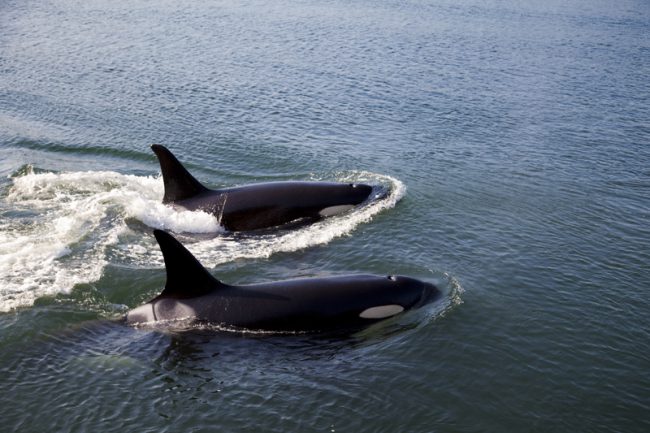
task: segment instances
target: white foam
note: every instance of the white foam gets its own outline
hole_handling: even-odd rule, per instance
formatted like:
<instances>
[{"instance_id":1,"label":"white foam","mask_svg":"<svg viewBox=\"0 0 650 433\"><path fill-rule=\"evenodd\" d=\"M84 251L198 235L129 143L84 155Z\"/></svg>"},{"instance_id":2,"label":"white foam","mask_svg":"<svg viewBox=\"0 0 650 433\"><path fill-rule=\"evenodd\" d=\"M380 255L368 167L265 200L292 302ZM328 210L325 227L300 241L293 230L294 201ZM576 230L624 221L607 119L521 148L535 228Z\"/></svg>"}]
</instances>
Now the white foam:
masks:
<instances>
[{"instance_id":1,"label":"white foam","mask_svg":"<svg viewBox=\"0 0 650 433\"><path fill-rule=\"evenodd\" d=\"M389 189L389 194L358 209L294 230L236 239L218 234L222 229L214 216L203 212L190 212L161 204L163 185L161 177L134 176L107 171L60 173L34 173L30 171L25 175L11 179L13 183L5 199L0 199L0 208L5 216L0 221L0 312L32 304L39 297L69 292L75 285L97 281L108 263L139 267L162 267L162 257L152 236L143 236L140 231L129 228L129 220L136 220L150 227L170 230L176 233L217 233L213 237L188 243L188 248L208 267L239 258L269 257L272 253L293 251L328 242L337 237L349 234L360 224L371 220L374 215L395 205L405 192L405 186L395 178L364 172L347 173L336 176L338 181L380 184Z\"/></svg>"}]
</instances>

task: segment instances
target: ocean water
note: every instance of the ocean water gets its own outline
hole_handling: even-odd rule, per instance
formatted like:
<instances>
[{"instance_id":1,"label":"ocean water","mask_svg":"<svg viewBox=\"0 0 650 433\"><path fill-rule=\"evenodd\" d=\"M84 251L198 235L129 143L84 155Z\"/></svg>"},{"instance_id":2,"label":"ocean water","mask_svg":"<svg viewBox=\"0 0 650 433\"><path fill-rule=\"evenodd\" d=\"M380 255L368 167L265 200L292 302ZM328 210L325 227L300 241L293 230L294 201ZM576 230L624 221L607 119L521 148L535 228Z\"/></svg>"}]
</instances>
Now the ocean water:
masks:
<instances>
[{"instance_id":1,"label":"ocean water","mask_svg":"<svg viewBox=\"0 0 650 433\"><path fill-rule=\"evenodd\" d=\"M7 0L0 7L0 403L2 432L199 432L218 431L241 432L650 432L650 4L646 1L475 1L139 1ZM165 279L161 255L151 234L154 227L173 231L220 280L235 284L346 273L406 274L438 284L444 295L440 302L350 335L281 335L222 331L210 327L156 329L130 328L118 322L125 312L159 294ZM174 210L160 204L163 186L151 143L166 144L204 184L214 187L278 180L362 181L384 186L390 193L364 208L296 230L237 236L224 231L211 215Z\"/></svg>"}]
</instances>

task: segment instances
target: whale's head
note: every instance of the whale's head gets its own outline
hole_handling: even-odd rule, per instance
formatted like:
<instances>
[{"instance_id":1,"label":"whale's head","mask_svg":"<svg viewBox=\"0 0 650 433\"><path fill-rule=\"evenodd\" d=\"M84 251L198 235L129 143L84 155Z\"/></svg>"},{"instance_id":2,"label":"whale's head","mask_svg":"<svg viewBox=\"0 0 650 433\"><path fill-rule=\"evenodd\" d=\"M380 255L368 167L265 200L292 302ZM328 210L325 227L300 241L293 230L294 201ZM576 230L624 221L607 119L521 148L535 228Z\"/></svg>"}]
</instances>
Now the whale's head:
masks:
<instances>
[{"instance_id":1,"label":"whale's head","mask_svg":"<svg viewBox=\"0 0 650 433\"><path fill-rule=\"evenodd\" d=\"M363 309L356 314L362 319L384 319L395 315L407 310L415 309L432 302L438 299L441 295L439 289L433 284L410 277L398 275L388 275L384 277L374 276L371 280L367 280L367 287L372 287L371 291L364 293Z\"/></svg>"},{"instance_id":2,"label":"whale's head","mask_svg":"<svg viewBox=\"0 0 650 433\"><path fill-rule=\"evenodd\" d=\"M411 294L414 302L410 308L417 308L437 300L441 295L440 290L433 284L428 282L405 276L396 275L389 275L387 278L400 286L400 290L404 290Z\"/></svg>"},{"instance_id":3,"label":"whale's head","mask_svg":"<svg viewBox=\"0 0 650 433\"><path fill-rule=\"evenodd\" d=\"M392 290L403 298L409 309L420 307L434 301L440 297L441 293L434 284L411 277L399 275L388 275L386 278L388 286L393 286Z\"/></svg>"},{"instance_id":4,"label":"whale's head","mask_svg":"<svg viewBox=\"0 0 650 433\"><path fill-rule=\"evenodd\" d=\"M369 199L374 190L372 186L366 184L360 183L351 183L344 186L347 190L348 195L352 198L353 203L356 205L360 204Z\"/></svg>"},{"instance_id":5,"label":"whale's head","mask_svg":"<svg viewBox=\"0 0 650 433\"><path fill-rule=\"evenodd\" d=\"M370 185L359 183L340 183L336 184L325 184L315 185L314 198L323 208L319 211L319 216L332 216L347 211L360 204L372 198L374 188Z\"/></svg>"}]
</instances>

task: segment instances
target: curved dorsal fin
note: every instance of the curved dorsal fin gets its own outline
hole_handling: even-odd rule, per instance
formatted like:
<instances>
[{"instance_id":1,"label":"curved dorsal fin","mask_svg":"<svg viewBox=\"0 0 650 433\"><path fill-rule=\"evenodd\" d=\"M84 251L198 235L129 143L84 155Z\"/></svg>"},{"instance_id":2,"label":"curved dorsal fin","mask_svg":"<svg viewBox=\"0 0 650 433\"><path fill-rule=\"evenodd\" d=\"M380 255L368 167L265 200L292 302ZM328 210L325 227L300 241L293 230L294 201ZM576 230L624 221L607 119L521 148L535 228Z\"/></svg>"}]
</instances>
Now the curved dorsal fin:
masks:
<instances>
[{"instance_id":1,"label":"curved dorsal fin","mask_svg":"<svg viewBox=\"0 0 650 433\"><path fill-rule=\"evenodd\" d=\"M166 284L164 289L158 298L174 298L179 299L196 297L204 295L220 288L226 286L211 275L191 253L177 240L172 236L166 232L161 230L154 230L154 234L162 252L166 268L167 278Z\"/></svg>"},{"instance_id":2,"label":"curved dorsal fin","mask_svg":"<svg viewBox=\"0 0 650 433\"><path fill-rule=\"evenodd\" d=\"M164 191L163 203L169 203L189 198L209 190L193 177L187 170L167 148L158 144L150 146L158 158L162 173L165 192Z\"/></svg>"}]
</instances>

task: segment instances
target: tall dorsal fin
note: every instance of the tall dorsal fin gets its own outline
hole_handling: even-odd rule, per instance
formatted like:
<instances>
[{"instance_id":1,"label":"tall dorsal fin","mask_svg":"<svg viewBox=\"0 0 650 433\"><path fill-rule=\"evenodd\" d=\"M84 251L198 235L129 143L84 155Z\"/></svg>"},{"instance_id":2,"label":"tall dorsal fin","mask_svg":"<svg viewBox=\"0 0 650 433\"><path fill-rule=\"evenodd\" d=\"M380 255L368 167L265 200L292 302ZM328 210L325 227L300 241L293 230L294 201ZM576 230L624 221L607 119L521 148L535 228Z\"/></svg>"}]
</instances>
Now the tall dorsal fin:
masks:
<instances>
[{"instance_id":1,"label":"tall dorsal fin","mask_svg":"<svg viewBox=\"0 0 650 433\"><path fill-rule=\"evenodd\" d=\"M165 190L163 199L163 203L169 203L189 198L208 190L187 171L187 170L167 148L158 144L150 146L158 158L161 168Z\"/></svg>"},{"instance_id":2,"label":"tall dorsal fin","mask_svg":"<svg viewBox=\"0 0 650 433\"><path fill-rule=\"evenodd\" d=\"M177 240L172 236L166 232L161 230L154 230L154 234L162 252L166 268L167 278L165 287L159 297L180 299L201 296L226 286L211 275L191 253Z\"/></svg>"}]
</instances>

